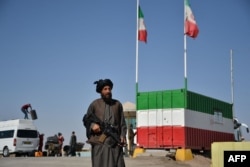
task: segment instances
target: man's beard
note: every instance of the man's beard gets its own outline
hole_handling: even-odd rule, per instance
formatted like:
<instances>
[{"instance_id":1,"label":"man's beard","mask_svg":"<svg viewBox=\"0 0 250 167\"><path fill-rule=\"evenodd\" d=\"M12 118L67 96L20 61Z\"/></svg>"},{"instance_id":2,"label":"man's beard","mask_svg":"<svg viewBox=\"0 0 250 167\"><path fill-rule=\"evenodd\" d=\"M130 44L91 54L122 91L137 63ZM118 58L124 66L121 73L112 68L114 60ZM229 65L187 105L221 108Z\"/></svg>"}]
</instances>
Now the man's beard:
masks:
<instances>
[{"instance_id":1,"label":"man's beard","mask_svg":"<svg viewBox=\"0 0 250 167\"><path fill-rule=\"evenodd\" d=\"M108 101L107 102L111 100L112 98L112 93L109 93L105 94L101 94L102 99L104 99L104 101Z\"/></svg>"}]
</instances>

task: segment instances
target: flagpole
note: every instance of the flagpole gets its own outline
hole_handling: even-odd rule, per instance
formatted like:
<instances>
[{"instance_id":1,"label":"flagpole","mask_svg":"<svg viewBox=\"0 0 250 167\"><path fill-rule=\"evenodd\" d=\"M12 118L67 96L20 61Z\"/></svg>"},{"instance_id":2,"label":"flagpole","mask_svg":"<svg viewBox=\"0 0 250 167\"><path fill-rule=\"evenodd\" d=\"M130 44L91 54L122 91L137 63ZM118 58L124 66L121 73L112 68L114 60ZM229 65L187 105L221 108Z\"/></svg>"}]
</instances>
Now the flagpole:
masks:
<instances>
[{"instance_id":1,"label":"flagpole","mask_svg":"<svg viewBox=\"0 0 250 167\"><path fill-rule=\"evenodd\" d=\"M230 59L231 67L230 65L231 79L231 93L232 107L233 118L235 118L234 103L234 87L233 72L233 51L231 48L230 53Z\"/></svg>"},{"instance_id":2,"label":"flagpole","mask_svg":"<svg viewBox=\"0 0 250 167\"><path fill-rule=\"evenodd\" d=\"M135 95L136 109L138 105L137 103L138 87L138 41L139 43L138 38L138 32L139 34L138 29L138 23L139 17L138 19L139 7L139 0L137 0L136 9L136 74L135 78L136 84L136 97Z\"/></svg>"},{"instance_id":3,"label":"flagpole","mask_svg":"<svg viewBox=\"0 0 250 167\"><path fill-rule=\"evenodd\" d=\"M186 11L185 2L186 4L185 0L184 1L184 106L186 109L187 105L187 48L186 39L185 24L186 15Z\"/></svg>"},{"instance_id":4,"label":"flagpole","mask_svg":"<svg viewBox=\"0 0 250 167\"><path fill-rule=\"evenodd\" d=\"M184 86L187 91L187 51L186 46L187 48L186 43L186 35L184 35Z\"/></svg>"},{"instance_id":5,"label":"flagpole","mask_svg":"<svg viewBox=\"0 0 250 167\"><path fill-rule=\"evenodd\" d=\"M138 86L138 21L139 17L138 19L138 14L139 10L138 12L139 8L139 0L137 0L137 7L136 11L137 9L136 16L136 79L135 77L136 83L136 98L137 100Z\"/></svg>"},{"instance_id":6,"label":"flagpole","mask_svg":"<svg viewBox=\"0 0 250 167\"><path fill-rule=\"evenodd\" d=\"M185 4L185 0L184 1L184 87L186 91L187 89L187 48L186 39L185 26L186 12Z\"/></svg>"}]
</instances>

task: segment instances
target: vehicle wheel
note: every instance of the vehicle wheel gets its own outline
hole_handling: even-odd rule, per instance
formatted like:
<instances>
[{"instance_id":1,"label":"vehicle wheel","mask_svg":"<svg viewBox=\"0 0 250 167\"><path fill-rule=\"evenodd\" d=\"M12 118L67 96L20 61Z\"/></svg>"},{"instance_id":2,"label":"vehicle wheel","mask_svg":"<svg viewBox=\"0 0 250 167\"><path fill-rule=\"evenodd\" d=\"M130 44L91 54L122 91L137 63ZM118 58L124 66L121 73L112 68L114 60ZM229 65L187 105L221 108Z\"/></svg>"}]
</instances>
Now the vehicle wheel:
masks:
<instances>
[{"instance_id":1,"label":"vehicle wheel","mask_svg":"<svg viewBox=\"0 0 250 167\"><path fill-rule=\"evenodd\" d=\"M35 155L35 151L30 151L32 152L28 152L27 155L29 157L34 157Z\"/></svg>"},{"instance_id":2,"label":"vehicle wheel","mask_svg":"<svg viewBox=\"0 0 250 167\"><path fill-rule=\"evenodd\" d=\"M3 157L9 157L10 153L9 155L9 151L8 147L5 147L3 150Z\"/></svg>"},{"instance_id":3,"label":"vehicle wheel","mask_svg":"<svg viewBox=\"0 0 250 167\"><path fill-rule=\"evenodd\" d=\"M15 156L16 157L20 157L22 155L20 153L16 153Z\"/></svg>"},{"instance_id":4,"label":"vehicle wheel","mask_svg":"<svg viewBox=\"0 0 250 167\"><path fill-rule=\"evenodd\" d=\"M46 156L44 157L48 156L47 151L43 151L43 156Z\"/></svg>"}]
</instances>

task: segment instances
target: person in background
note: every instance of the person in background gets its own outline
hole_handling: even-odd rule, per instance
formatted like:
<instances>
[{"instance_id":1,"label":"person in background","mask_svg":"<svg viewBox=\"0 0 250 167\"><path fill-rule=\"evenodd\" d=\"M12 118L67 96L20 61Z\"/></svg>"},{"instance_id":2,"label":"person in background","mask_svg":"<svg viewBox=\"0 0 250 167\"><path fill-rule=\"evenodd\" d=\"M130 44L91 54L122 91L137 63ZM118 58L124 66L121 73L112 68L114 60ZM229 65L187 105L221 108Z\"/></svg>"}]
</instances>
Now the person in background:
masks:
<instances>
[{"instance_id":1,"label":"person in background","mask_svg":"<svg viewBox=\"0 0 250 167\"><path fill-rule=\"evenodd\" d=\"M133 150L134 146L134 138L136 134L137 133L133 131L133 126L131 123L130 126L128 133L129 145L128 143L129 151L129 155L132 156L133 154L133 152L134 148Z\"/></svg>"},{"instance_id":2,"label":"person in background","mask_svg":"<svg viewBox=\"0 0 250 167\"><path fill-rule=\"evenodd\" d=\"M44 134L42 133L43 134L39 134L39 144L38 151L42 152L43 144L44 138Z\"/></svg>"},{"instance_id":3,"label":"person in background","mask_svg":"<svg viewBox=\"0 0 250 167\"><path fill-rule=\"evenodd\" d=\"M32 109L32 108L31 104L26 104L21 107L21 111L23 112L25 116L24 119L29 119L28 116L29 112L30 113L28 109L30 108L31 111Z\"/></svg>"},{"instance_id":4,"label":"person in background","mask_svg":"<svg viewBox=\"0 0 250 167\"><path fill-rule=\"evenodd\" d=\"M70 139L70 155L72 156L76 156L76 152L77 142L77 138L75 134L75 131L73 131Z\"/></svg>"},{"instance_id":5,"label":"person in background","mask_svg":"<svg viewBox=\"0 0 250 167\"><path fill-rule=\"evenodd\" d=\"M91 153L92 167L125 167L125 163L123 153L123 148L126 144L126 138L127 128L123 111L123 107L121 103L117 100L112 98L112 92L113 84L110 79L103 79L105 80L100 79L99 81L95 81L94 84L96 84L96 92L100 94L101 97L95 100L90 104L86 113L83 118L83 123L86 129L88 141L91 145ZM103 123L110 125L112 125L113 133L118 137L116 141L112 136L104 134L101 127ZM99 123L94 121L94 117L99 119L100 121Z\"/></svg>"},{"instance_id":6,"label":"person in background","mask_svg":"<svg viewBox=\"0 0 250 167\"><path fill-rule=\"evenodd\" d=\"M58 135L59 149L59 156L62 156L62 148L64 140L64 138L62 134L62 133L59 132Z\"/></svg>"}]
</instances>

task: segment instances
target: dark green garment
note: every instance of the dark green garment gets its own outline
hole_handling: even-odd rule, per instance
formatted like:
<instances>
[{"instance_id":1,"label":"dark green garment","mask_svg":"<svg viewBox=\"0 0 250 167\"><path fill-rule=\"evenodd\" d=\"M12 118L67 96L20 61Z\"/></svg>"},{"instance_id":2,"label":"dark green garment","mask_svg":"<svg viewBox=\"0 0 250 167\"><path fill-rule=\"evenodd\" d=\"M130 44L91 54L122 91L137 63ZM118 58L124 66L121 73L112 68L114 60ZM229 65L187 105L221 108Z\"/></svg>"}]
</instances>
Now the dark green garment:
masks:
<instances>
[{"instance_id":1,"label":"dark green garment","mask_svg":"<svg viewBox=\"0 0 250 167\"><path fill-rule=\"evenodd\" d=\"M113 100L109 103L105 103L104 99L99 98L101 99L97 99L91 103L88 109L87 114L88 115L92 113L94 113L101 121L112 124L115 127L117 127L117 132L118 136L125 138L126 138L126 134L127 130L126 124L124 116L122 104L117 100ZM113 145L115 141L109 135L105 140L103 144L99 143L100 144L92 144L91 152L92 166L95 167L125 167L124 157L123 152L123 148L117 145Z\"/></svg>"},{"instance_id":2,"label":"dark green garment","mask_svg":"<svg viewBox=\"0 0 250 167\"><path fill-rule=\"evenodd\" d=\"M123 155L123 151L122 147L117 146L115 147L109 147L106 145L92 145L91 156L92 163L92 167L125 167L124 157Z\"/></svg>"}]
</instances>

